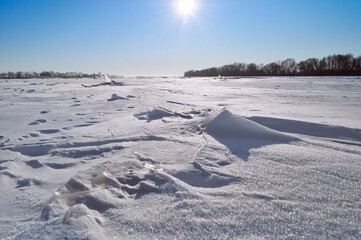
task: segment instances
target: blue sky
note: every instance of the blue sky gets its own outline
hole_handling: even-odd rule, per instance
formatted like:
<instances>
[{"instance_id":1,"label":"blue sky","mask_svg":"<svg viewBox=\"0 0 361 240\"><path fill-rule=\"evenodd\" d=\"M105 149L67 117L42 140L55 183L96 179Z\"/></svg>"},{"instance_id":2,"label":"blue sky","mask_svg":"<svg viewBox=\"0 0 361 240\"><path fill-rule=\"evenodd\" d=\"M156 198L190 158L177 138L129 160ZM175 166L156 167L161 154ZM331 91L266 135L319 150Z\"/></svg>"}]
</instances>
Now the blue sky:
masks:
<instances>
[{"instance_id":1,"label":"blue sky","mask_svg":"<svg viewBox=\"0 0 361 240\"><path fill-rule=\"evenodd\" d=\"M0 72L15 71L37 71L50 70L62 72L72 71L120 74L127 76L148 75L182 75L184 71L222 65L235 62L256 63L267 63L291 57L298 61L313 57L321 57L336 53L351 53L355 56L361 55L361 0L198 0L198 7L194 16L185 21L175 12L173 0L0 0Z\"/></svg>"}]
</instances>

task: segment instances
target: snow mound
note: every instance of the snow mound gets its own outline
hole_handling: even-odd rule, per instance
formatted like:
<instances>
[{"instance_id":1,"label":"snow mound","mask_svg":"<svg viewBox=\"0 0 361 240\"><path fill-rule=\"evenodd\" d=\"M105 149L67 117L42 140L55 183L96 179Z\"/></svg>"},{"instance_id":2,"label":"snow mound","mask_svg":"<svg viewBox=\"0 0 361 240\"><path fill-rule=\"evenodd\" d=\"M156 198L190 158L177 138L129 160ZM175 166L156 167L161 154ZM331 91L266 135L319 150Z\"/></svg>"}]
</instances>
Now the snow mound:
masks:
<instances>
[{"instance_id":1,"label":"snow mound","mask_svg":"<svg viewBox=\"0 0 361 240\"><path fill-rule=\"evenodd\" d=\"M161 119L165 117L175 116L174 115L174 113L164 108L154 108L154 109L149 111L138 113L134 115L135 117L141 120L145 120L149 121Z\"/></svg>"},{"instance_id":2,"label":"snow mound","mask_svg":"<svg viewBox=\"0 0 361 240\"><path fill-rule=\"evenodd\" d=\"M212 117L207 118L205 124L205 132L213 136L225 138L258 139L270 140L282 142L296 140L296 138L268 128L255 122L249 120L243 117L235 115L224 108L221 112Z\"/></svg>"},{"instance_id":3,"label":"snow mound","mask_svg":"<svg viewBox=\"0 0 361 240\"><path fill-rule=\"evenodd\" d=\"M160 107L156 108L153 108L153 110L142 112L133 115L140 120L146 120L149 122L155 120L164 119L162 118L169 117L179 117L187 119L191 119L194 118L190 115L186 113L173 112L173 111Z\"/></svg>"},{"instance_id":4,"label":"snow mound","mask_svg":"<svg viewBox=\"0 0 361 240\"><path fill-rule=\"evenodd\" d=\"M207 117L203 125L203 130L219 142L228 148L232 154L236 155L242 159L247 160L250 153L251 149L259 148L267 145L288 143L299 140L299 139L290 135L276 131L240 116L235 115L223 108L220 112L211 114Z\"/></svg>"}]
</instances>

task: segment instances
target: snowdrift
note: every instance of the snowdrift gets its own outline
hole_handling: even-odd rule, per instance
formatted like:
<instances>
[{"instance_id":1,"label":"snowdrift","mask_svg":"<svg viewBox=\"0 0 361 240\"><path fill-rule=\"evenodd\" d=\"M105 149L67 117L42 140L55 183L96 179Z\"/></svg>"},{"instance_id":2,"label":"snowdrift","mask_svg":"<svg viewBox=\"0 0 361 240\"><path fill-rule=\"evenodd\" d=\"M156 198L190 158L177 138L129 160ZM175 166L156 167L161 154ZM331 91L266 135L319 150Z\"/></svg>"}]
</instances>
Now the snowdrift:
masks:
<instances>
[{"instance_id":1,"label":"snowdrift","mask_svg":"<svg viewBox=\"0 0 361 240\"><path fill-rule=\"evenodd\" d=\"M204 131L226 146L233 153L243 158L247 159L250 149L254 148L258 148L266 145L273 144L287 143L298 140L297 138L271 129L240 116L234 115L226 109L224 109L219 112L214 113L209 115L203 124Z\"/></svg>"},{"instance_id":2,"label":"snowdrift","mask_svg":"<svg viewBox=\"0 0 361 240\"><path fill-rule=\"evenodd\" d=\"M268 128L253 121L251 121L243 117L237 116L233 114L226 109L224 109L214 116L210 116L209 119L205 123L205 131L211 135L222 138L255 139L259 139L268 140L276 142L288 142L297 139L290 136L274 130Z\"/></svg>"},{"instance_id":3,"label":"snowdrift","mask_svg":"<svg viewBox=\"0 0 361 240\"><path fill-rule=\"evenodd\" d=\"M254 121L258 123L276 130L284 132L301 134L306 135L319 137L336 139L343 140L349 140L359 142L361 141L361 129L350 128L339 126L335 126L323 124L293 120L276 118L264 117L250 117L249 120Z\"/></svg>"}]
</instances>

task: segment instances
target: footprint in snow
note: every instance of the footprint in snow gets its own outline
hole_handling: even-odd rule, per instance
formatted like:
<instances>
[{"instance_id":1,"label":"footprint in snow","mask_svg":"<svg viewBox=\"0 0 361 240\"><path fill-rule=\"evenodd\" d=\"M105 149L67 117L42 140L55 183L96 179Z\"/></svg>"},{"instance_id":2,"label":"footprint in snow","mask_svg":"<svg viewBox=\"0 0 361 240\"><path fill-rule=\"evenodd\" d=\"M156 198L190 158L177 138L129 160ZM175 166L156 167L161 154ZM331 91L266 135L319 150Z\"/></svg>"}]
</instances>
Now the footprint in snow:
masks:
<instances>
[{"instance_id":1,"label":"footprint in snow","mask_svg":"<svg viewBox=\"0 0 361 240\"><path fill-rule=\"evenodd\" d=\"M37 120L36 120L28 124L29 125L37 125L41 123L45 123L48 121L45 119L39 119Z\"/></svg>"},{"instance_id":2,"label":"footprint in snow","mask_svg":"<svg viewBox=\"0 0 361 240\"><path fill-rule=\"evenodd\" d=\"M28 187L32 185L41 185L43 182L41 180L34 178L23 178L25 179L21 179L17 181L17 186L14 188Z\"/></svg>"},{"instance_id":3,"label":"footprint in snow","mask_svg":"<svg viewBox=\"0 0 361 240\"><path fill-rule=\"evenodd\" d=\"M128 95L125 97L130 98L140 98L132 95Z\"/></svg>"},{"instance_id":4,"label":"footprint in snow","mask_svg":"<svg viewBox=\"0 0 361 240\"><path fill-rule=\"evenodd\" d=\"M27 161L26 164L28 166L34 169L36 169L42 167L43 167L43 163L42 165L38 160L29 160L31 161Z\"/></svg>"},{"instance_id":5,"label":"footprint in snow","mask_svg":"<svg viewBox=\"0 0 361 240\"><path fill-rule=\"evenodd\" d=\"M71 167L75 165L74 163L48 163L44 164L51 168L56 169L65 169Z\"/></svg>"},{"instance_id":6,"label":"footprint in snow","mask_svg":"<svg viewBox=\"0 0 361 240\"><path fill-rule=\"evenodd\" d=\"M7 137L6 140L4 136L0 136L0 147L4 146L5 144L6 143L10 141L9 137L8 139Z\"/></svg>"},{"instance_id":7,"label":"footprint in snow","mask_svg":"<svg viewBox=\"0 0 361 240\"><path fill-rule=\"evenodd\" d=\"M80 124L69 127L64 127L61 129L66 130L70 130L75 128L79 128L92 126L97 123L100 123L97 121L89 121L91 122L87 122L84 124Z\"/></svg>"},{"instance_id":8,"label":"footprint in snow","mask_svg":"<svg viewBox=\"0 0 361 240\"><path fill-rule=\"evenodd\" d=\"M44 130L36 130L43 134L52 134L60 132L60 130L58 129L48 129Z\"/></svg>"}]
</instances>

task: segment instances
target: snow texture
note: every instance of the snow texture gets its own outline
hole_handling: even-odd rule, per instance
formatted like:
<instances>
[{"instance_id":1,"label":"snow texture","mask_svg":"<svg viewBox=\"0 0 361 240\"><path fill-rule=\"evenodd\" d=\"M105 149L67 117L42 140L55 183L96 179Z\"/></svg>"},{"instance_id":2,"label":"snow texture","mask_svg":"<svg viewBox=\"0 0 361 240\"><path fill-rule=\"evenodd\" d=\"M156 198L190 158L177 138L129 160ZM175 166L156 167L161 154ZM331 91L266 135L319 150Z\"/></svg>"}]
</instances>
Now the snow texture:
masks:
<instances>
[{"instance_id":1,"label":"snow texture","mask_svg":"<svg viewBox=\"0 0 361 240\"><path fill-rule=\"evenodd\" d=\"M133 78L111 79L105 75L103 84L91 79L62 79L0 80L0 197L0 239L361 239L361 233L361 77L285 78Z\"/></svg>"}]
</instances>

